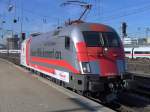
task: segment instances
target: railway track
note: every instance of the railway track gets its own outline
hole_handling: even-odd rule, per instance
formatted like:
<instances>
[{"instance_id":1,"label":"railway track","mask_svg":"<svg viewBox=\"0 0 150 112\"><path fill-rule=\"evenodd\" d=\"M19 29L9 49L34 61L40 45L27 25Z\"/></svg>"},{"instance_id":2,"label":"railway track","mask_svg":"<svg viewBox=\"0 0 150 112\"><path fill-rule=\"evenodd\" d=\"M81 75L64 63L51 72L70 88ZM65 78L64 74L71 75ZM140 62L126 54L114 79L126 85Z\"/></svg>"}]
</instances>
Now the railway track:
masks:
<instances>
[{"instance_id":1,"label":"railway track","mask_svg":"<svg viewBox=\"0 0 150 112\"><path fill-rule=\"evenodd\" d=\"M142 94L138 94L133 92L124 92L124 93L120 95L120 98L118 102L122 105L123 108L127 108L128 111L128 109L132 112L150 112L150 99L148 97L142 96L140 95Z\"/></svg>"},{"instance_id":2,"label":"railway track","mask_svg":"<svg viewBox=\"0 0 150 112\"><path fill-rule=\"evenodd\" d=\"M142 99L147 99L145 98L140 98L144 96L135 95L135 94L131 92L132 93L128 92L126 92L124 93L119 95L119 99L118 99L113 102L109 104L106 104L104 103L98 98L91 97L90 95L83 95L87 98L99 103L112 109L118 112L150 112L150 106L149 108L150 103L149 99L148 101ZM18 65L19 63L19 57L14 57L16 58L12 57L10 58L6 57L8 58L4 58ZM57 81L56 81L52 79L50 79L43 75L41 75L41 77L46 78L48 80L52 81L52 82L57 84ZM79 92L75 91L77 94L81 94ZM139 104L140 101L140 106Z\"/></svg>"},{"instance_id":3,"label":"railway track","mask_svg":"<svg viewBox=\"0 0 150 112\"><path fill-rule=\"evenodd\" d=\"M150 59L126 59L128 71L131 72L129 71L141 72L150 74Z\"/></svg>"}]
</instances>

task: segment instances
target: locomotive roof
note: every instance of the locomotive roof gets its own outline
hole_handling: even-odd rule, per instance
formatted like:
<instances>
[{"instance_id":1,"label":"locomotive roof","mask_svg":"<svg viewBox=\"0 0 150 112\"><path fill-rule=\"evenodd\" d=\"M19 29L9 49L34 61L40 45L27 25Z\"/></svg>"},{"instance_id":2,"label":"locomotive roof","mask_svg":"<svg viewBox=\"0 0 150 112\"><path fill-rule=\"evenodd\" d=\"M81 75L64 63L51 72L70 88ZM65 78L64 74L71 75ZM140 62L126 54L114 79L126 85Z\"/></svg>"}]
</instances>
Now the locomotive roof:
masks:
<instances>
[{"instance_id":1,"label":"locomotive roof","mask_svg":"<svg viewBox=\"0 0 150 112\"><path fill-rule=\"evenodd\" d=\"M71 25L69 25L63 28L63 29L67 30L65 29L69 30L70 29L71 30L75 28L81 29L79 30L82 31L110 31L108 32L114 31L111 27L103 24L93 23L75 23Z\"/></svg>"},{"instance_id":2,"label":"locomotive roof","mask_svg":"<svg viewBox=\"0 0 150 112\"><path fill-rule=\"evenodd\" d=\"M43 33L40 35L32 37L31 35L32 40L38 41L42 41L43 40L44 42L44 38L46 40L48 39L61 37L66 36L71 37L74 42L75 43L79 42L84 41L84 40L83 36L81 32L86 31L93 31L108 32L115 32L112 27L103 24L93 23L73 23L73 24L66 26L65 26L61 28L55 29L54 31L46 32L48 33ZM37 38L39 39L36 39Z\"/></svg>"},{"instance_id":3,"label":"locomotive roof","mask_svg":"<svg viewBox=\"0 0 150 112\"><path fill-rule=\"evenodd\" d=\"M65 34L69 34L69 31L70 33L73 29L77 28L81 31L103 31L101 32L105 31L110 32L114 31L113 28L112 28L109 26L103 24L93 23L81 23L77 24L79 23L74 23L74 24L62 27L63 28L56 29L56 30L41 34L42 35L48 34L54 36L60 34L61 35ZM37 37L39 36L34 36Z\"/></svg>"}]
</instances>

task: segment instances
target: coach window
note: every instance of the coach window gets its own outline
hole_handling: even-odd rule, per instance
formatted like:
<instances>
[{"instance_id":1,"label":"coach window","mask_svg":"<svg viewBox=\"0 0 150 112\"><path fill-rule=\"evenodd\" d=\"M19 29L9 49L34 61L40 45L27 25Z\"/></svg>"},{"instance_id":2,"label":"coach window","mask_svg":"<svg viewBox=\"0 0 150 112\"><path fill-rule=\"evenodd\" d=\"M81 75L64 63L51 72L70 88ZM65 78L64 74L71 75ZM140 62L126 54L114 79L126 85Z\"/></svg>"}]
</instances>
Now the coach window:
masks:
<instances>
[{"instance_id":1,"label":"coach window","mask_svg":"<svg viewBox=\"0 0 150 112\"><path fill-rule=\"evenodd\" d=\"M65 47L66 49L70 49L70 38L66 36L65 37Z\"/></svg>"},{"instance_id":2,"label":"coach window","mask_svg":"<svg viewBox=\"0 0 150 112\"><path fill-rule=\"evenodd\" d=\"M130 54L130 52L129 51L125 51L125 54Z\"/></svg>"},{"instance_id":3,"label":"coach window","mask_svg":"<svg viewBox=\"0 0 150 112\"><path fill-rule=\"evenodd\" d=\"M143 54L143 52L137 51L133 52L136 54Z\"/></svg>"}]
</instances>

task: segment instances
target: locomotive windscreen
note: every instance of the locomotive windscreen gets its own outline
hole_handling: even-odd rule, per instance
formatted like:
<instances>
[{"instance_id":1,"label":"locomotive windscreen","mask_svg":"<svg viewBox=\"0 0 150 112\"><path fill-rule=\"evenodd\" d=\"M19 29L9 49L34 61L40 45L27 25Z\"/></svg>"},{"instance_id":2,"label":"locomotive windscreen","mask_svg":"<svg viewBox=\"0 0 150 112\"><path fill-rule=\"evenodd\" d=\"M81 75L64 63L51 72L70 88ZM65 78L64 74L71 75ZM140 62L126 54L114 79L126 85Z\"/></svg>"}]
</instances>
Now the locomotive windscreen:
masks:
<instances>
[{"instance_id":1,"label":"locomotive windscreen","mask_svg":"<svg viewBox=\"0 0 150 112\"><path fill-rule=\"evenodd\" d=\"M119 37L115 32L103 32L89 31L84 31L83 34L87 47L118 47L120 46L120 42Z\"/></svg>"}]
</instances>

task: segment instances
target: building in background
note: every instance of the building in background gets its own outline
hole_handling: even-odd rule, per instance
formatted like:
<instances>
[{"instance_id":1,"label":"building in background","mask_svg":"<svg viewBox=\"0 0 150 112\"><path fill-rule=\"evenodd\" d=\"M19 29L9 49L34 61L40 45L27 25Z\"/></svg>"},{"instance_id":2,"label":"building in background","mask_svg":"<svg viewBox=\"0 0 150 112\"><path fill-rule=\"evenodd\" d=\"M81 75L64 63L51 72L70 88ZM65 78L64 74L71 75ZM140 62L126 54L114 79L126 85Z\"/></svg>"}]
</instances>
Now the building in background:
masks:
<instances>
[{"instance_id":1,"label":"building in background","mask_svg":"<svg viewBox=\"0 0 150 112\"><path fill-rule=\"evenodd\" d=\"M126 45L138 45L138 38L133 38L127 37L123 39L123 44Z\"/></svg>"},{"instance_id":2,"label":"building in background","mask_svg":"<svg viewBox=\"0 0 150 112\"><path fill-rule=\"evenodd\" d=\"M124 38L123 43L125 46L125 47L129 46L133 47L131 46L150 46L150 38L131 38L127 37L129 38Z\"/></svg>"},{"instance_id":3,"label":"building in background","mask_svg":"<svg viewBox=\"0 0 150 112\"><path fill-rule=\"evenodd\" d=\"M19 49L19 44L20 40L19 42L20 38L19 40L18 35L13 35L13 37L11 38L7 38L7 49L10 49L8 50L13 49Z\"/></svg>"},{"instance_id":4,"label":"building in background","mask_svg":"<svg viewBox=\"0 0 150 112\"><path fill-rule=\"evenodd\" d=\"M123 38L123 43L124 45L128 45L132 44L132 39L128 37L127 38Z\"/></svg>"},{"instance_id":5,"label":"building in background","mask_svg":"<svg viewBox=\"0 0 150 112\"><path fill-rule=\"evenodd\" d=\"M0 44L0 49L6 49L6 46L2 44Z\"/></svg>"},{"instance_id":6,"label":"building in background","mask_svg":"<svg viewBox=\"0 0 150 112\"><path fill-rule=\"evenodd\" d=\"M138 44L141 45L147 45L148 43L148 39L146 38L139 38L138 40Z\"/></svg>"},{"instance_id":7,"label":"building in background","mask_svg":"<svg viewBox=\"0 0 150 112\"><path fill-rule=\"evenodd\" d=\"M147 42L147 44L150 44L150 38L146 38Z\"/></svg>"}]
</instances>

